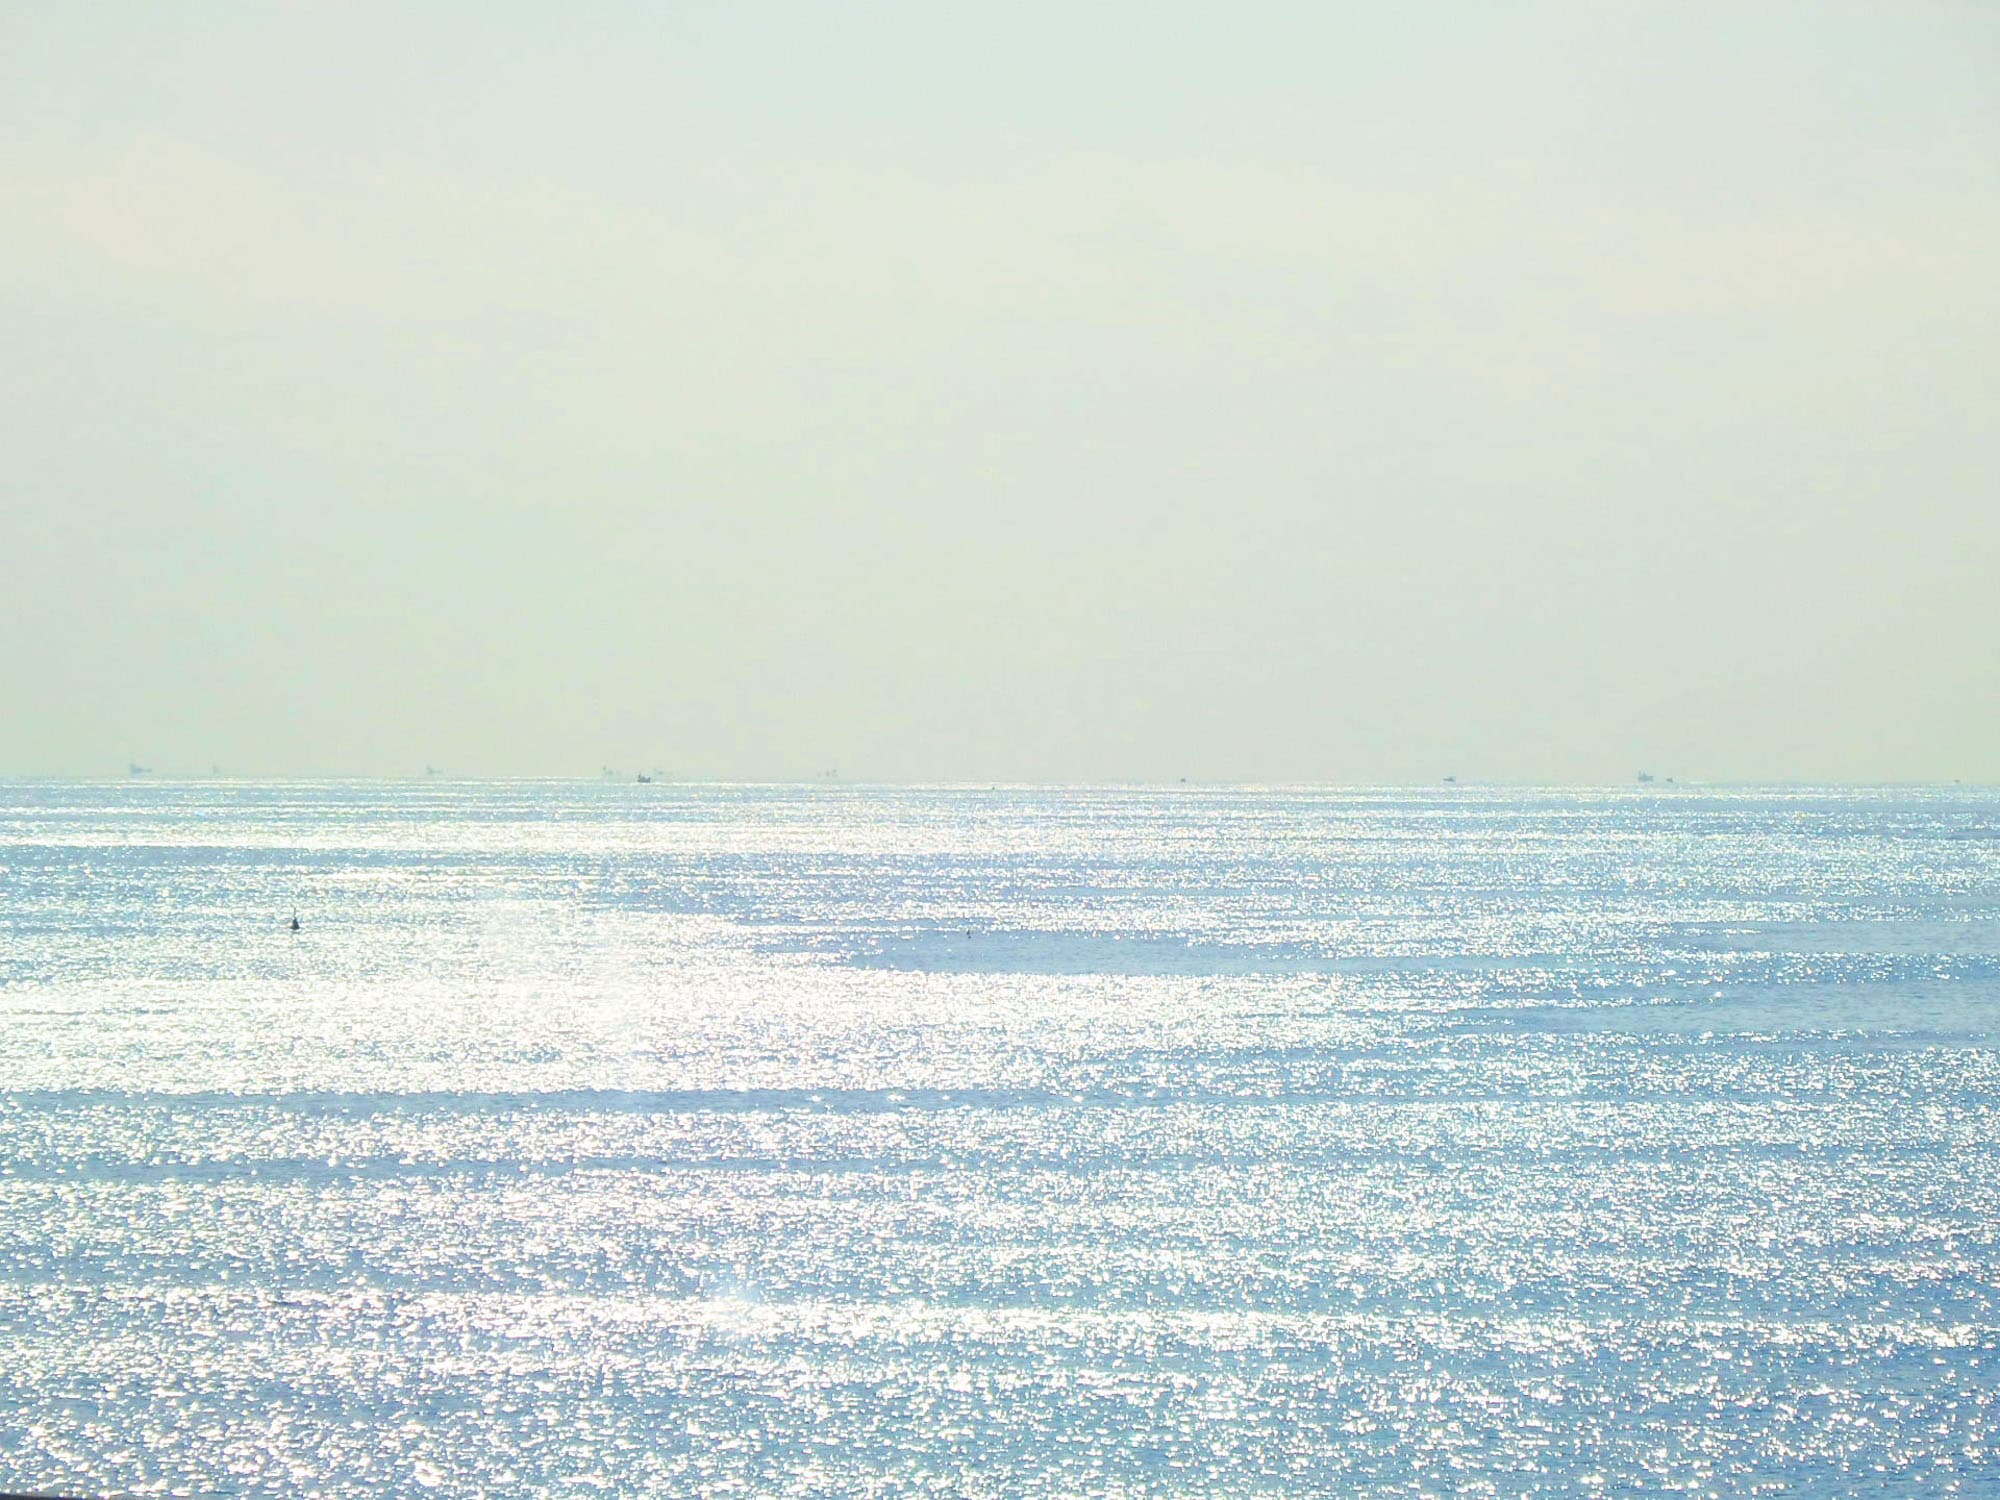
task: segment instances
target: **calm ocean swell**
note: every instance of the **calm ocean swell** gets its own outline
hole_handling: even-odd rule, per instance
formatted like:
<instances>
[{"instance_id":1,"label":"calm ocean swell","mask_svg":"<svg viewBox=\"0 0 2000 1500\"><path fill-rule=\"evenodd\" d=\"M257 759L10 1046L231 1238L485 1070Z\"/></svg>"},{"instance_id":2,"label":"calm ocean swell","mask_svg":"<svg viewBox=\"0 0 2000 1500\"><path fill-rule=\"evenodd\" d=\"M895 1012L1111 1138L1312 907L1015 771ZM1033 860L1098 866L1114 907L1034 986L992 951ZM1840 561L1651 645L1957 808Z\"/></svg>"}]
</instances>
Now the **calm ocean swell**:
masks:
<instances>
[{"instance_id":1,"label":"calm ocean swell","mask_svg":"<svg viewBox=\"0 0 2000 1500\"><path fill-rule=\"evenodd\" d=\"M1980 1495L2000 1489L2000 793L1956 788L1625 791L744 787L547 783L136 783L0 783L0 1489L233 1496L445 1496Z\"/></svg>"}]
</instances>

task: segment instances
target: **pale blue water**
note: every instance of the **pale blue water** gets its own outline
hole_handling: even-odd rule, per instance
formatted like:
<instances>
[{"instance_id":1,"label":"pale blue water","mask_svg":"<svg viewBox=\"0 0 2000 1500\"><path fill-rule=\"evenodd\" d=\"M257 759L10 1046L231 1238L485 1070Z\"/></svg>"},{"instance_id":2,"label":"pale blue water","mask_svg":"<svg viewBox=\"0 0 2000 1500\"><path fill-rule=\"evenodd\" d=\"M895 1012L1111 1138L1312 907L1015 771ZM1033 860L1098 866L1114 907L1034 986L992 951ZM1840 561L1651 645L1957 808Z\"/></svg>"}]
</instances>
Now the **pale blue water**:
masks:
<instances>
[{"instance_id":1,"label":"pale blue water","mask_svg":"<svg viewBox=\"0 0 2000 1500\"><path fill-rule=\"evenodd\" d=\"M0 784L0 1488L219 1495L678 1496L2000 1494L2000 793L1973 790L1633 792L715 788L610 784Z\"/></svg>"}]
</instances>

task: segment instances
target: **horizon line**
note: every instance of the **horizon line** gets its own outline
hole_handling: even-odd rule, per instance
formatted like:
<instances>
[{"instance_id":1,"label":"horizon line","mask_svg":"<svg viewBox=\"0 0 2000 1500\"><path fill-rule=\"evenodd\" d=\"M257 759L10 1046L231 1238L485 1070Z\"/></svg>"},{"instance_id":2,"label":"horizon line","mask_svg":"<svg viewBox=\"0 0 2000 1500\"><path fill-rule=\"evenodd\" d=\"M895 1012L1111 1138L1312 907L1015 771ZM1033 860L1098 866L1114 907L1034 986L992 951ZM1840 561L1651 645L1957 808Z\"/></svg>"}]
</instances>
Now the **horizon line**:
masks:
<instances>
[{"instance_id":1,"label":"horizon line","mask_svg":"<svg viewBox=\"0 0 2000 1500\"><path fill-rule=\"evenodd\" d=\"M1640 773L1621 779L1555 779L1453 776L1391 779L1254 778L1078 778L793 776L678 776L649 772L642 781L636 773L539 773L423 771L411 773L301 772L188 773L147 769L141 772L86 774L0 771L0 784L144 785L283 784L544 784L702 788L805 788L987 790L1191 789L1454 790L1632 790L1658 793L1670 790L1786 788L1841 789L1939 788L2000 789L2000 779L1732 777L1656 776Z\"/></svg>"}]
</instances>

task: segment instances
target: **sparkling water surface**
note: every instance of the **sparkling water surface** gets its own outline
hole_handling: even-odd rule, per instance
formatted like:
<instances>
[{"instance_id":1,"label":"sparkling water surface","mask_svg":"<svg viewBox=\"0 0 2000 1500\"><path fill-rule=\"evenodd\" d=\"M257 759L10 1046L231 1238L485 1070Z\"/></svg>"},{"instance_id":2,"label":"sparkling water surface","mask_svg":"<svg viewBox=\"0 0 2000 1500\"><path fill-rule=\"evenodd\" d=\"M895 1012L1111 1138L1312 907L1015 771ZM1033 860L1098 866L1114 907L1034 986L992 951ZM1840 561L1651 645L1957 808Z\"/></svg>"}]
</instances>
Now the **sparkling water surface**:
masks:
<instances>
[{"instance_id":1,"label":"sparkling water surface","mask_svg":"<svg viewBox=\"0 0 2000 1500\"><path fill-rule=\"evenodd\" d=\"M763 787L438 782L0 784L0 1489L233 1496L1930 1495L2000 1494L2000 792L1957 788L1612 791Z\"/></svg>"}]
</instances>

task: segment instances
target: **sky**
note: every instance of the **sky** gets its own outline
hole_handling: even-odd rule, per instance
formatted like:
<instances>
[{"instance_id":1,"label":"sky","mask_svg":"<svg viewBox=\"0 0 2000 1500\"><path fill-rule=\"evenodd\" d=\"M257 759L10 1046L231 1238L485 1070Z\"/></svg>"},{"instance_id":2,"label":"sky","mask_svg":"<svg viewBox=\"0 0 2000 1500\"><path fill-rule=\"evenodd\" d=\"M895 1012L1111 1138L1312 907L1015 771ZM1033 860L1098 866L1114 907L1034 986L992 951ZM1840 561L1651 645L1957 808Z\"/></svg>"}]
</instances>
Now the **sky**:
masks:
<instances>
[{"instance_id":1,"label":"sky","mask_svg":"<svg viewBox=\"0 0 2000 1500\"><path fill-rule=\"evenodd\" d=\"M662 3L0 3L0 775L459 773L889 780L1628 781L1638 772L1710 780L2000 780L2000 86L2000 6L1939 0L1518 3Z\"/></svg>"}]
</instances>

